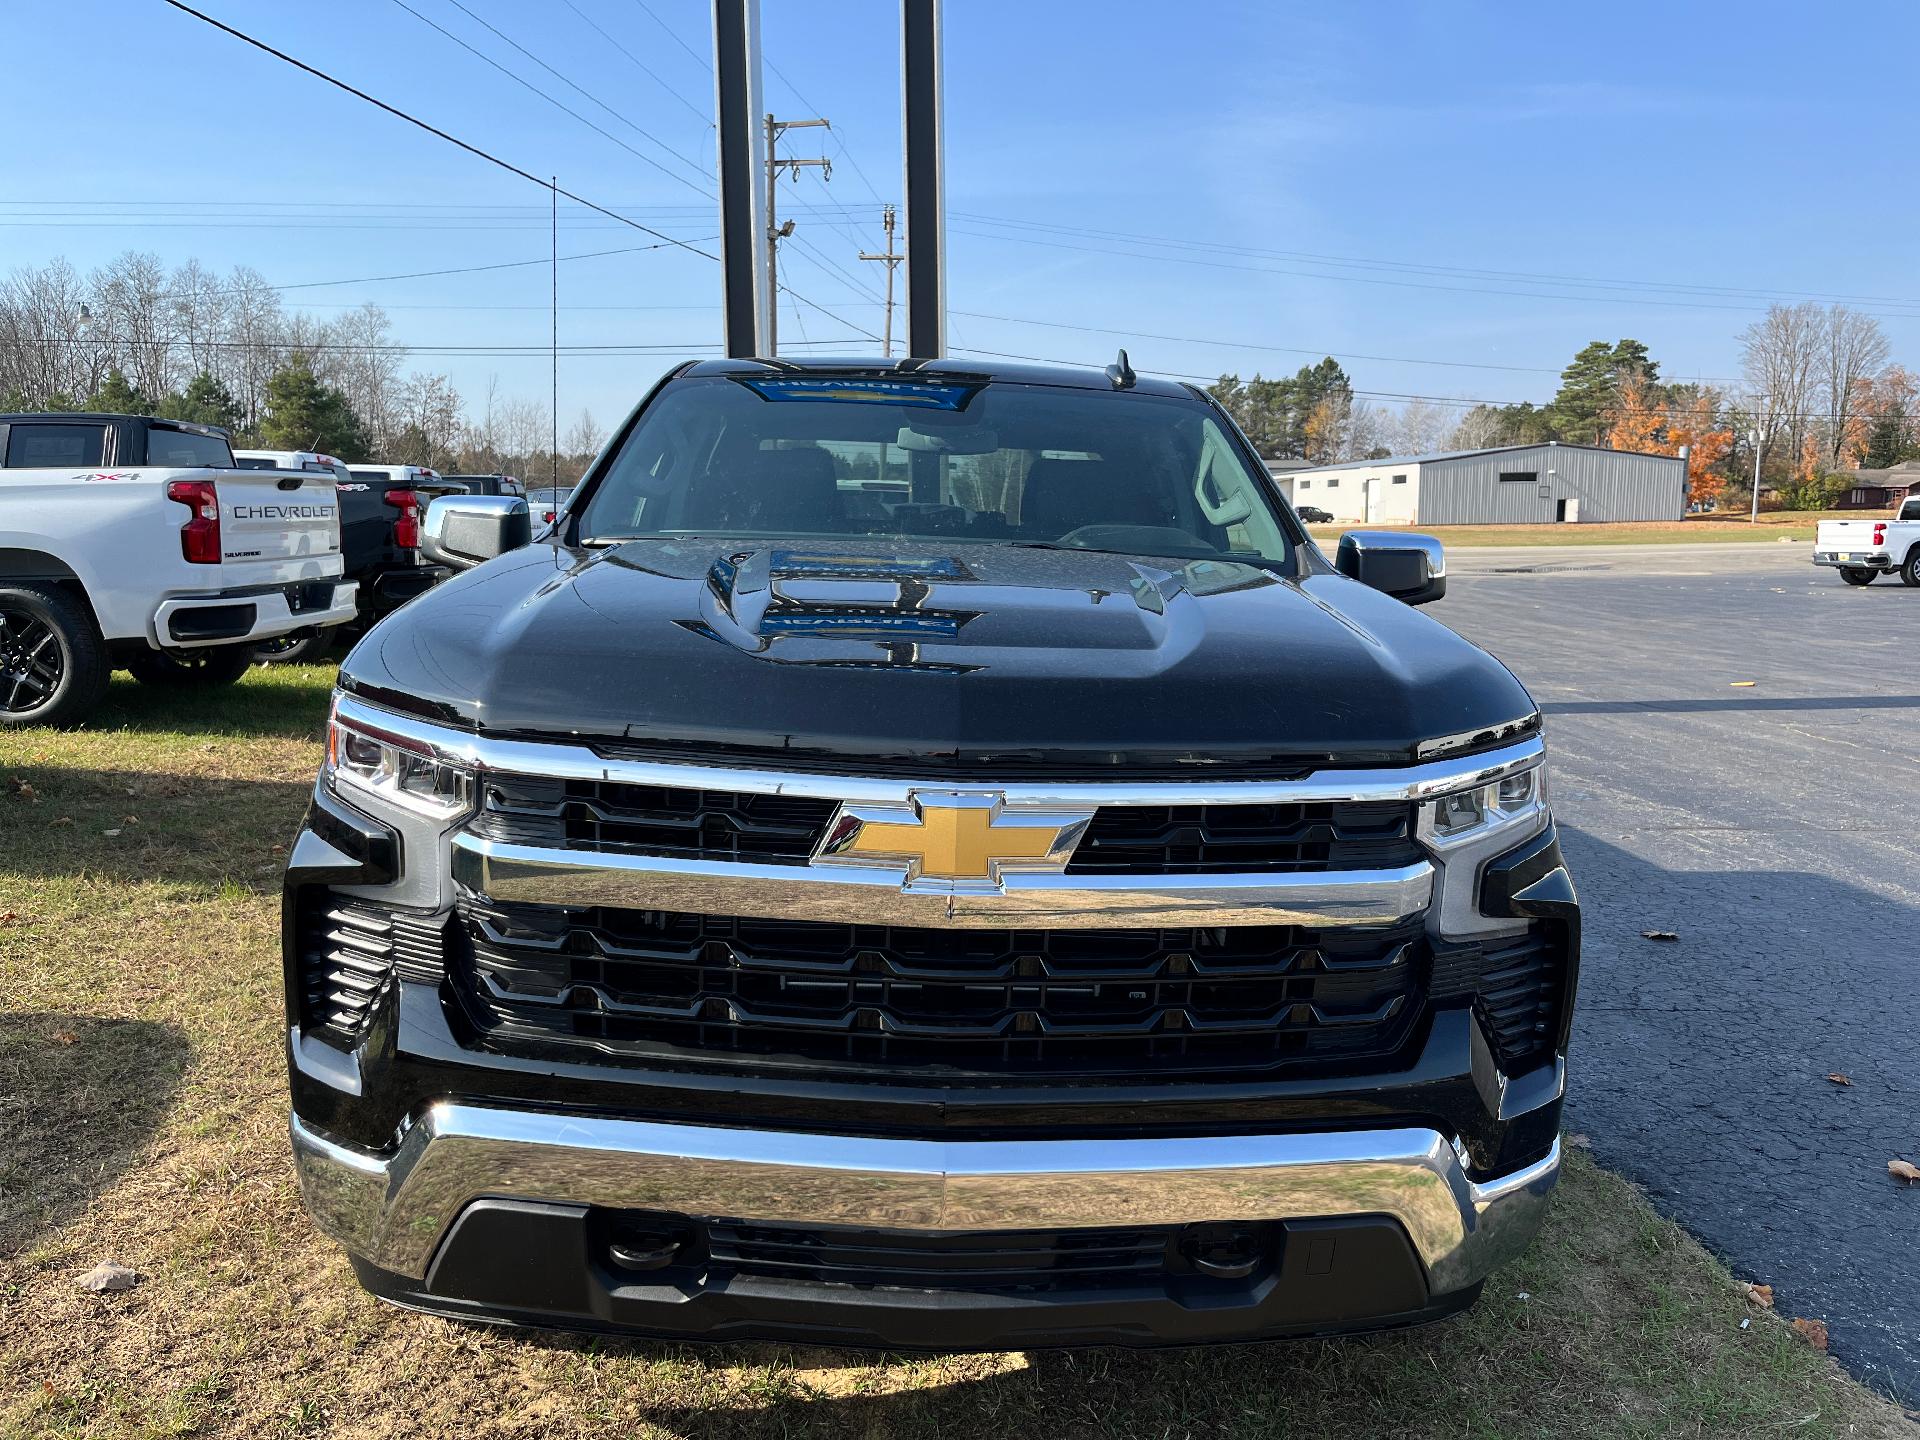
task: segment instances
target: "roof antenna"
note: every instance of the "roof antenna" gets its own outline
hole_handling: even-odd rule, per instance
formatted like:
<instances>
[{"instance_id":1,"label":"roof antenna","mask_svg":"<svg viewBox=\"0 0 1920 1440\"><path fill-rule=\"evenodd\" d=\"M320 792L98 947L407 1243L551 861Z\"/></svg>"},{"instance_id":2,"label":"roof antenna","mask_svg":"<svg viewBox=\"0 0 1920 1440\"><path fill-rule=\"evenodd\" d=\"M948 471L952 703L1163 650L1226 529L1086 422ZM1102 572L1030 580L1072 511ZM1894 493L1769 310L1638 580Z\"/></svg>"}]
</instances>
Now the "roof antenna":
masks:
<instances>
[{"instance_id":1,"label":"roof antenna","mask_svg":"<svg viewBox=\"0 0 1920 1440\"><path fill-rule=\"evenodd\" d=\"M1106 367L1105 373L1114 389L1131 389L1135 385L1137 377L1130 364L1126 349L1120 348L1115 362Z\"/></svg>"}]
</instances>

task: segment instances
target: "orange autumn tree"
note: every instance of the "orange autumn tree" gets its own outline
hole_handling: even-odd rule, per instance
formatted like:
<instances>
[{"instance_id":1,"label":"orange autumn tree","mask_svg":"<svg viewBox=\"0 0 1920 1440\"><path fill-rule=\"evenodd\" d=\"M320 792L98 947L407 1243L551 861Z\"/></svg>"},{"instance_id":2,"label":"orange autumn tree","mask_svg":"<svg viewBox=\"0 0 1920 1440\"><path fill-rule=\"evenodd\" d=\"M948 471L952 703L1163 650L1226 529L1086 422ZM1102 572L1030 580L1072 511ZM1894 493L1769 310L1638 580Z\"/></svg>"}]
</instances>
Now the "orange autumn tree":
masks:
<instances>
[{"instance_id":1,"label":"orange autumn tree","mask_svg":"<svg viewBox=\"0 0 1920 1440\"><path fill-rule=\"evenodd\" d=\"M1717 502L1725 487L1726 478L1715 469L1732 450L1735 438L1732 430L1714 423L1715 395L1710 391L1702 388L1674 411L1668 430L1669 453L1676 453L1682 446L1688 449L1688 498L1690 503L1709 505Z\"/></svg>"},{"instance_id":2,"label":"orange autumn tree","mask_svg":"<svg viewBox=\"0 0 1920 1440\"><path fill-rule=\"evenodd\" d=\"M1675 453L1671 447L1663 443L1663 433L1666 419L1664 407L1657 404L1650 385L1642 375L1629 371L1621 374L1616 385L1611 424L1606 440L1612 449L1642 453Z\"/></svg>"}]
</instances>

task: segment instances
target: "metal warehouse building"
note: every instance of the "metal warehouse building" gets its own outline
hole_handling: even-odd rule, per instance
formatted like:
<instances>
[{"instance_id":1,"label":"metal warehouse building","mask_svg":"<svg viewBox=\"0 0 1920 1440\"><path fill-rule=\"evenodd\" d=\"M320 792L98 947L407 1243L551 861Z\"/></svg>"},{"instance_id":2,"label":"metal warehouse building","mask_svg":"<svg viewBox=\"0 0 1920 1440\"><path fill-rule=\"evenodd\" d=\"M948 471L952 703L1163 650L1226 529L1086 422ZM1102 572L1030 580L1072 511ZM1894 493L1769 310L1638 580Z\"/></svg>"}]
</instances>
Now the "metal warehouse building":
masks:
<instances>
[{"instance_id":1,"label":"metal warehouse building","mask_svg":"<svg viewBox=\"0 0 1920 1440\"><path fill-rule=\"evenodd\" d=\"M1686 513L1686 458L1550 442L1477 451L1446 452L1278 471L1273 478L1294 504L1328 511L1338 523L1398 525L1532 524L1678 520Z\"/></svg>"}]
</instances>

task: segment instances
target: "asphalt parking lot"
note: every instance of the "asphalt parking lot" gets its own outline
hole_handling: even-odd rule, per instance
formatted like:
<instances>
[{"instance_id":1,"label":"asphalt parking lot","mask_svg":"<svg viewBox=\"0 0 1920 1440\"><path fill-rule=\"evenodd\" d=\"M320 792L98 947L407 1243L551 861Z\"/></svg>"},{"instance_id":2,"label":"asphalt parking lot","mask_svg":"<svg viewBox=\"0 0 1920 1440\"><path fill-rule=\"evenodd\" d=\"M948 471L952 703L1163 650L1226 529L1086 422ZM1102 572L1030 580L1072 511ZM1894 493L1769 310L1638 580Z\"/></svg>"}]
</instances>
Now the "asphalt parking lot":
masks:
<instances>
[{"instance_id":1,"label":"asphalt parking lot","mask_svg":"<svg viewBox=\"0 0 1920 1440\"><path fill-rule=\"evenodd\" d=\"M1887 579L1857 590L1810 564L1808 545L1456 551L1451 595L1429 612L1507 661L1547 713L1556 811L1585 906L1586 943L1567 1120L1605 1164L1630 1176L1743 1277L1773 1284L1782 1313L1825 1320L1834 1352L1862 1378L1911 1404L1920 1401L1920 1192L1889 1177L1888 1159L1920 1160L1920 670L1914 659L1920 593ZM1642 938L1646 929L1677 933L1672 943Z\"/></svg>"}]
</instances>

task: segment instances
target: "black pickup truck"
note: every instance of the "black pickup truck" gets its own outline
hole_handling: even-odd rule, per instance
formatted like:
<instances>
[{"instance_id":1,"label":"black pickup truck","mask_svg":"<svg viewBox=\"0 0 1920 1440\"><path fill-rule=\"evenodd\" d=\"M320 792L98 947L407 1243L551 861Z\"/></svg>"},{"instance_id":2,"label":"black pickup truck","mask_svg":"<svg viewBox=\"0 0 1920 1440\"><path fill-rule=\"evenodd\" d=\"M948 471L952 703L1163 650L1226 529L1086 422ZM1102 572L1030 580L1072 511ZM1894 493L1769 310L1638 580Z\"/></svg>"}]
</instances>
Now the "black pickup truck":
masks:
<instances>
[{"instance_id":1,"label":"black pickup truck","mask_svg":"<svg viewBox=\"0 0 1920 1440\"><path fill-rule=\"evenodd\" d=\"M1411 607L1444 594L1440 548L1422 536L1352 533L1331 561L1309 540L1231 419L1200 389L1136 375L1123 360L1106 371L935 361L689 363L645 399L538 544L520 497L451 496L429 507L425 551L468 570L380 625L342 664L323 772L288 865L284 915L293 1144L306 1205L378 1296L452 1317L657 1334L941 1349L1212 1341L1370 1329L1432 1320L1470 1305L1491 1269L1527 1246L1554 1183L1580 917L1547 804L1539 712L1501 664Z\"/></svg>"},{"instance_id":2,"label":"black pickup truck","mask_svg":"<svg viewBox=\"0 0 1920 1440\"><path fill-rule=\"evenodd\" d=\"M334 475L340 510L341 546L346 576L358 582L358 613L352 623L327 630L305 630L255 647L258 657L277 663L306 663L320 658L339 644L344 634L357 633L450 575L450 568L423 563L419 549L420 519L429 497L409 483L405 475L394 476L387 469L353 470L332 455L308 451L243 450L234 452L237 466L252 469L289 469Z\"/></svg>"}]
</instances>

